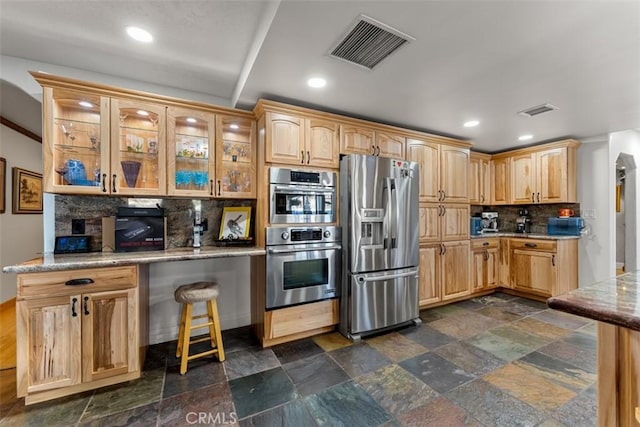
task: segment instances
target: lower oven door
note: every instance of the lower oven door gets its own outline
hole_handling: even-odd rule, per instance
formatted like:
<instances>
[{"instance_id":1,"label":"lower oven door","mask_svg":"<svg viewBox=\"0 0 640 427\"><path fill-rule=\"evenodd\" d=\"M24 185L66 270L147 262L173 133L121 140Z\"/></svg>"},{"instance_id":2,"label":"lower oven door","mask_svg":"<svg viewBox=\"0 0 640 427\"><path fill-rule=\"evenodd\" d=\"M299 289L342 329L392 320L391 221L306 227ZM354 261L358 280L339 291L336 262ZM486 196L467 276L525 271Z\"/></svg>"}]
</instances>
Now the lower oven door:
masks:
<instances>
[{"instance_id":1,"label":"lower oven door","mask_svg":"<svg viewBox=\"0 0 640 427\"><path fill-rule=\"evenodd\" d=\"M337 244L307 244L303 245L288 245L267 247L267 259L266 308L270 309L331 298L338 296L339 282L341 275L341 246Z\"/></svg>"}]
</instances>

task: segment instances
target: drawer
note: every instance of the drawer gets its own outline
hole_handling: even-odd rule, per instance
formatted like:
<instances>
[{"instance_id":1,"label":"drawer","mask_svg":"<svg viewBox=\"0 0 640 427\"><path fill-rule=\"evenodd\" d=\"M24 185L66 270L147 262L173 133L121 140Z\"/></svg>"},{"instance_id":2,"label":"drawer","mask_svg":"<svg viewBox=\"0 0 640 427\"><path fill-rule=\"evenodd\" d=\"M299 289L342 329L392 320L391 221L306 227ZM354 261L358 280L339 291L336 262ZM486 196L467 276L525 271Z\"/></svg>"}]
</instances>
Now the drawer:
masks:
<instances>
[{"instance_id":1,"label":"drawer","mask_svg":"<svg viewBox=\"0 0 640 427\"><path fill-rule=\"evenodd\" d=\"M471 250L481 249L485 249L498 248L499 242L499 238L475 238L471 240Z\"/></svg>"},{"instance_id":2,"label":"drawer","mask_svg":"<svg viewBox=\"0 0 640 427\"><path fill-rule=\"evenodd\" d=\"M313 303L269 311L265 313L265 326L267 338L272 339L320 328L334 325L338 323L338 299L332 299Z\"/></svg>"},{"instance_id":3,"label":"drawer","mask_svg":"<svg viewBox=\"0 0 640 427\"><path fill-rule=\"evenodd\" d=\"M123 267L115 267L44 272L19 274L17 278L17 299L36 298L97 292L133 288L137 287L137 266L125 266Z\"/></svg>"},{"instance_id":4,"label":"drawer","mask_svg":"<svg viewBox=\"0 0 640 427\"><path fill-rule=\"evenodd\" d=\"M530 250L552 252L556 252L557 245L555 240L547 240L525 239L510 239L510 249L515 249Z\"/></svg>"}]
</instances>

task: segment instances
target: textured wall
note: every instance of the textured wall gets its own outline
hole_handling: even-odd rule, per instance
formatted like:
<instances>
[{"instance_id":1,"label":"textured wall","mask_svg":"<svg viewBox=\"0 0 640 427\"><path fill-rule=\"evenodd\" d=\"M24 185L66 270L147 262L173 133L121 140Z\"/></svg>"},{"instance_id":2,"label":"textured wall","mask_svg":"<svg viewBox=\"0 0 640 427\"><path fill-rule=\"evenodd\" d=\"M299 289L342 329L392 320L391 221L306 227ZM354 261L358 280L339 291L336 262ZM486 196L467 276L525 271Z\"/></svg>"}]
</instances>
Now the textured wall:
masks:
<instances>
[{"instance_id":1,"label":"textured wall","mask_svg":"<svg viewBox=\"0 0 640 427\"><path fill-rule=\"evenodd\" d=\"M87 196L55 195L55 224L56 236L63 235L70 235L72 231L72 219L85 219L85 234L92 236L92 251L100 251L102 247L102 217L116 216L118 207L123 207L136 202L140 199L131 199L115 197ZM192 199L163 199L159 202L164 209L167 220L167 248L188 247L192 245L194 211ZM224 206L253 206L252 215L255 215L255 200L201 200L202 206L202 218L208 220L208 231L204 232L201 241L202 246L212 246L219 235L222 214ZM254 235L253 231L254 223L253 218L250 223L250 236Z\"/></svg>"}]
</instances>

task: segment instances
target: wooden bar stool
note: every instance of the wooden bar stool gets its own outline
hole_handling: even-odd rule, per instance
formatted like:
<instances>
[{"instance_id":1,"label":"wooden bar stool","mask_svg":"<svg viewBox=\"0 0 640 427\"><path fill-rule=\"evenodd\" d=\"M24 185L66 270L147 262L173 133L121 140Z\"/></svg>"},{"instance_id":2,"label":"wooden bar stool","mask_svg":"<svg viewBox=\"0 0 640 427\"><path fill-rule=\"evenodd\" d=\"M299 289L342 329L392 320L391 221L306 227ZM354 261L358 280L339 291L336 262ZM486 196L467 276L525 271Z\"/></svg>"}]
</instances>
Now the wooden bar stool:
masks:
<instances>
[{"instance_id":1,"label":"wooden bar stool","mask_svg":"<svg viewBox=\"0 0 640 427\"><path fill-rule=\"evenodd\" d=\"M216 299L219 293L219 287L217 283L202 281L180 286L175 290L174 295L176 301L182 304L181 317L176 357L181 357L180 374L185 374L187 370L187 361L217 353L220 363L225 360ZM212 349L189 356L189 345L206 341L210 339ZM209 327L209 337L200 338L192 341L190 337L191 330ZM193 304L197 302L206 302L207 306L207 314L193 316ZM195 325L192 325L192 320L201 318L207 318L209 322Z\"/></svg>"}]
</instances>

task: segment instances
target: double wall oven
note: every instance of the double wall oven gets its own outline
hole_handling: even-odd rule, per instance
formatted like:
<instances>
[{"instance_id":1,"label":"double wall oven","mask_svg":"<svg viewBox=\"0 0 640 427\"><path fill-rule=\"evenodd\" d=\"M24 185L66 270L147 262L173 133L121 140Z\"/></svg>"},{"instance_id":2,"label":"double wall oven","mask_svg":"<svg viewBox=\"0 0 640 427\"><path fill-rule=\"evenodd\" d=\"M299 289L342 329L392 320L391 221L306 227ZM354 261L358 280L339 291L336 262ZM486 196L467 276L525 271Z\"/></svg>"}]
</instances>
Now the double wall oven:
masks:
<instances>
[{"instance_id":1,"label":"double wall oven","mask_svg":"<svg viewBox=\"0 0 640 427\"><path fill-rule=\"evenodd\" d=\"M335 226L336 218L336 173L286 169L273 167L270 171L270 226L266 230L266 309L272 309L317 301L335 297L339 295L341 275L341 229Z\"/></svg>"}]
</instances>

